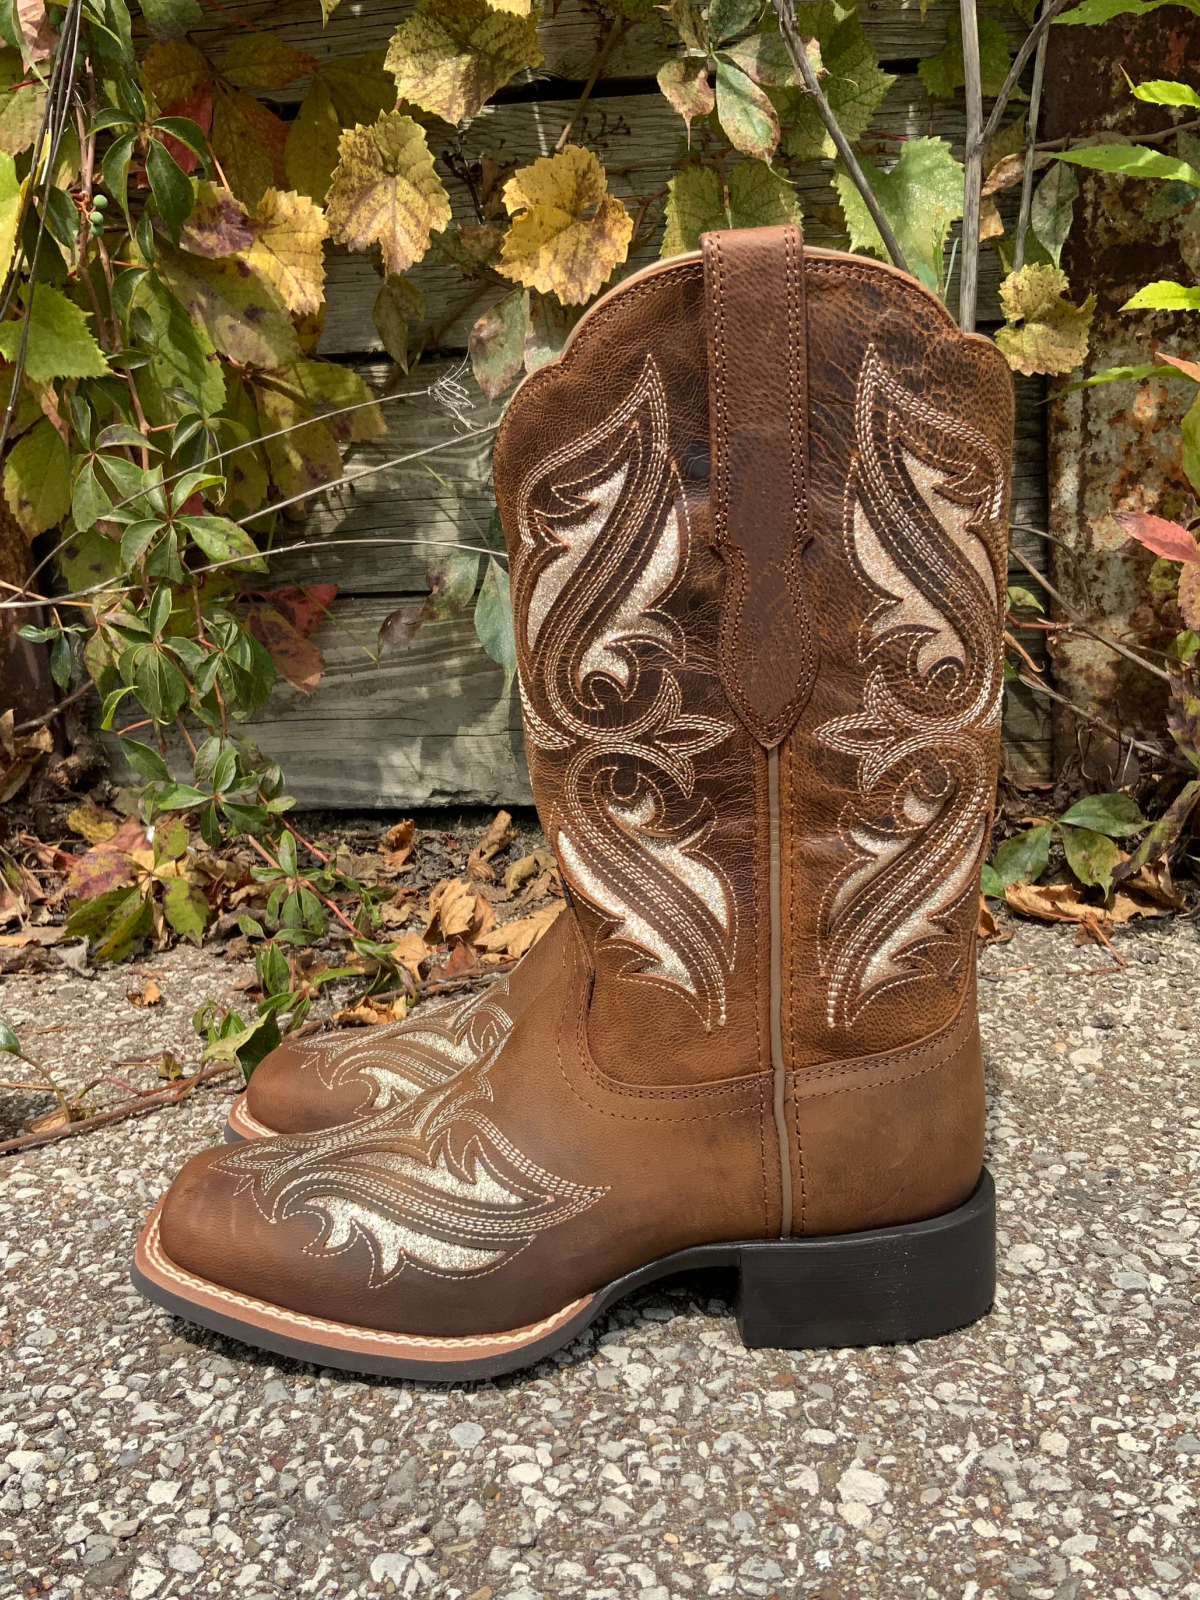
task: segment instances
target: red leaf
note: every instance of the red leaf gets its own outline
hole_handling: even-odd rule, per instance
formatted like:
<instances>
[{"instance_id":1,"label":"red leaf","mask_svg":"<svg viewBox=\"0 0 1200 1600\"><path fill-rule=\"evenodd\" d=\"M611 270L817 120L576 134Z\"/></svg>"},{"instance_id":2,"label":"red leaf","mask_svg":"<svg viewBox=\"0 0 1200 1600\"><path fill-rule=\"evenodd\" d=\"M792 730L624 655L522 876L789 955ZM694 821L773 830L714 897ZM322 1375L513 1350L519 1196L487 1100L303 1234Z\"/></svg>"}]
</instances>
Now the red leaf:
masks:
<instances>
[{"instance_id":1,"label":"red leaf","mask_svg":"<svg viewBox=\"0 0 1200 1600\"><path fill-rule=\"evenodd\" d=\"M338 586L334 584L315 584L299 586L289 586L267 591L253 591L255 597L267 603L282 614L301 635L307 637L324 618L338 592Z\"/></svg>"},{"instance_id":2,"label":"red leaf","mask_svg":"<svg viewBox=\"0 0 1200 1600\"><path fill-rule=\"evenodd\" d=\"M294 687L306 695L311 695L318 685L325 668L325 660L321 651L294 628L287 618L270 606L256 604L247 615L247 625L254 636L269 653L279 673Z\"/></svg>"},{"instance_id":3,"label":"red leaf","mask_svg":"<svg viewBox=\"0 0 1200 1600\"><path fill-rule=\"evenodd\" d=\"M1191 563L1200 561L1200 551L1192 534L1181 525L1149 514L1127 512L1117 514L1116 520L1125 533L1159 556L1167 559Z\"/></svg>"},{"instance_id":4,"label":"red leaf","mask_svg":"<svg viewBox=\"0 0 1200 1600\"><path fill-rule=\"evenodd\" d=\"M1190 378L1200 383L1200 364L1161 351L1157 353L1157 360L1173 366Z\"/></svg>"},{"instance_id":5,"label":"red leaf","mask_svg":"<svg viewBox=\"0 0 1200 1600\"><path fill-rule=\"evenodd\" d=\"M136 817L128 817L111 838L95 846L74 861L65 885L66 893L72 898L87 900L132 881L137 865L129 859L129 851L147 849L147 834Z\"/></svg>"},{"instance_id":6,"label":"red leaf","mask_svg":"<svg viewBox=\"0 0 1200 1600\"><path fill-rule=\"evenodd\" d=\"M176 105L162 111L161 115L189 118L196 123L207 137L211 132L213 107L211 80ZM197 166L198 156L186 145L168 134L161 139L166 149L185 173L190 174Z\"/></svg>"}]
</instances>

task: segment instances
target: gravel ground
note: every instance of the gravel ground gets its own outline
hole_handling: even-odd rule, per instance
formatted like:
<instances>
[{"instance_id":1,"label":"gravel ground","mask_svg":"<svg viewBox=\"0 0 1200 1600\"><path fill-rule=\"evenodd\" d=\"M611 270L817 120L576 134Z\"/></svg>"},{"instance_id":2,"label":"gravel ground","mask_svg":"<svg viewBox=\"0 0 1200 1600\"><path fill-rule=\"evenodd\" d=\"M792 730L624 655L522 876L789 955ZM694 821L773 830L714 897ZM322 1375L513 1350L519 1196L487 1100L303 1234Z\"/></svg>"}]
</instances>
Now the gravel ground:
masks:
<instances>
[{"instance_id":1,"label":"gravel ground","mask_svg":"<svg viewBox=\"0 0 1200 1600\"><path fill-rule=\"evenodd\" d=\"M1200 940L1183 919L1120 935L1124 971L1062 931L1026 926L982 954L981 1004L990 1059L990 1160L1001 1198L1001 1284L995 1311L974 1329L913 1347L836 1352L748 1352L739 1347L722 1278L697 1278L627 1300L575 1345L531 1372L470 1390L359 1380L262 1356L148 1308L127 1285L127 1261L143 1214L184 1158L218 1137L229 1095L211 1088L181 1107L11 1159L0 1168L0 1562L0 1595L103 1596L365 1596L683 1600L719 1594L889 1600L1151 1600L1200 1595L1200 1353L1196 1273L1200 1250L1200 1093L1195 1009ZM71 1070L168 1046L188 1056L191 1008L243 975L199 952L160 957L162 1006L139 1013L125 1000L131 969L91 982L68 974L9 982L2 1003L17 1022L69 1031L43 1037ZM0 1093L10 1122L32 1107Z\"/></svg>"}]
</instances>

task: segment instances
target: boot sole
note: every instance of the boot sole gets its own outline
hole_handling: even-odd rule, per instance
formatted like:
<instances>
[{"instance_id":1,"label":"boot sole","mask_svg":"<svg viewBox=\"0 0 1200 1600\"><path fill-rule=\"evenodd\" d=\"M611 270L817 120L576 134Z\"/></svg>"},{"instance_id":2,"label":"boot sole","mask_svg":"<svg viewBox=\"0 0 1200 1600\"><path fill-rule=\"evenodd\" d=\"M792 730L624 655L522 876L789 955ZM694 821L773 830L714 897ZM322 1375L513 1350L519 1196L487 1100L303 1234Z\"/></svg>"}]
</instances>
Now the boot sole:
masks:
<instances>
[{"instance_id":1,"label":"boot sole","mask_svg":"<svg viewBox=\"0 0 1200 1600\"><path fill-rule=\"evenodd\" d=\"M299 1360L356 1373L439 1382L486 1380L526 1368L569 1343L613 1303L656 1279L702 1268L736 1268L741 1280L735 1315L744 1345L753 1348L804 1349L890 1344L940 1336L975 1321L991 1309L995 1287L995 1190L986 1167L971 1197L955 1210L928 1220L853 1234L782 1241L749 1241L697 1246L675 1252L633 1271L537 1323L504 1333L463 1337L429 1337L370 1330L283 1309L201 1279L170 1261L158 1237L161 1201L138 1239L131 1281L145 1297L182 1318L252 1346Z\"/></svg>"}]
</instances>

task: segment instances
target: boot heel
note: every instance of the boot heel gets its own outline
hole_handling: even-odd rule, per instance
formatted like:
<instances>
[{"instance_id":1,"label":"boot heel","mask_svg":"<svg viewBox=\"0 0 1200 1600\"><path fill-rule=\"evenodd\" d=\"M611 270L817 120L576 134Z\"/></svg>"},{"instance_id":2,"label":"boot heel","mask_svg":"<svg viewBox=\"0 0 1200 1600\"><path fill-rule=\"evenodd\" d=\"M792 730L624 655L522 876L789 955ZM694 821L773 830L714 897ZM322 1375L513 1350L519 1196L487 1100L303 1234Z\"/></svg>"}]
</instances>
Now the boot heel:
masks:
<instances>
[{"instance_id":1,"label":"boot heel","mask_svg":"<svg viewBox=\"0 0 1200 1600\"><path fill-rule=\"evenodd\" d=\"M875 1345L939 1336L976 1320L992 1306L995 1287L995 1190L986 1167L972 1196L954 1211L923 1221L848 1235L743 1244L738 1247L741 1288L736 1314L745 1346L790 1349Z\"/></svg>"}]
</instances>

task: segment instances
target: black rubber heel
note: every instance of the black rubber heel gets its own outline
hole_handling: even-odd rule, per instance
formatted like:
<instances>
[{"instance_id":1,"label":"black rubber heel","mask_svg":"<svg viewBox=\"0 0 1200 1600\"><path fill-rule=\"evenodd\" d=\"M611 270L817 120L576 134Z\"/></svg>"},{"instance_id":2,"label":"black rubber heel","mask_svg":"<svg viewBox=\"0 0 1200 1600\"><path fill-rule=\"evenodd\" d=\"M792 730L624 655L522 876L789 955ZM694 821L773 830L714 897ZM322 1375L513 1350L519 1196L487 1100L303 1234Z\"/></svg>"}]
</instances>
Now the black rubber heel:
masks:
<instances>
[{"instance_id":1,"label":"black rubber heel","mask_svg":"<svg viewBox=\"0 0 1200 1600\"><path fill-rule=\"evenodd\" d=\"M742 1244L738 1248L741 1288L736 1316L745 1346L787 1349L857 1346L904 1342L941 1335L975 1321L991 1308L995 1290L995 1189L986 1167L972 1196L956 1210L925 1221L848 1235Z\"/></svg>"}]
</instances>

